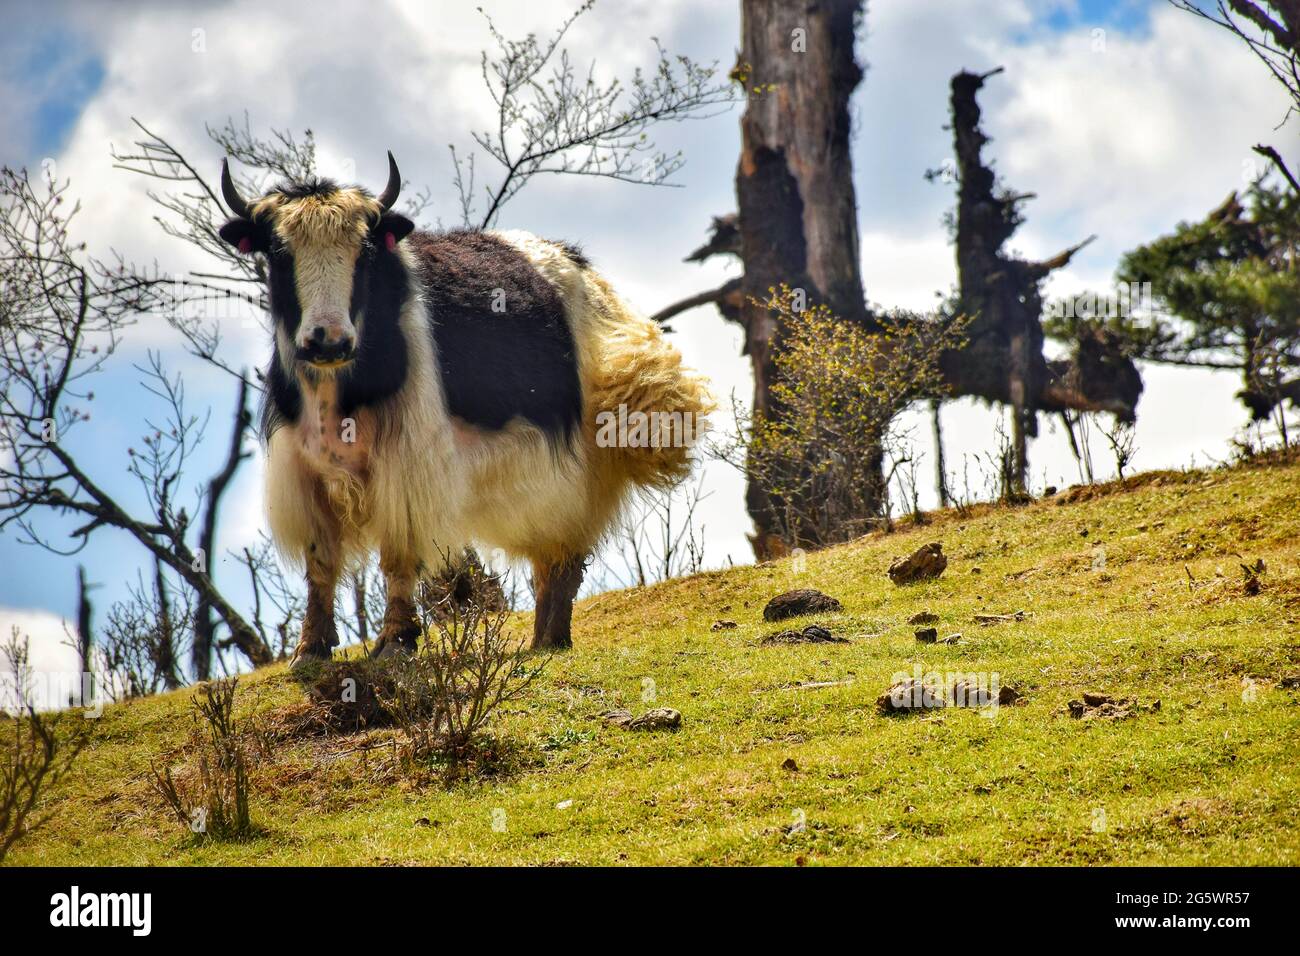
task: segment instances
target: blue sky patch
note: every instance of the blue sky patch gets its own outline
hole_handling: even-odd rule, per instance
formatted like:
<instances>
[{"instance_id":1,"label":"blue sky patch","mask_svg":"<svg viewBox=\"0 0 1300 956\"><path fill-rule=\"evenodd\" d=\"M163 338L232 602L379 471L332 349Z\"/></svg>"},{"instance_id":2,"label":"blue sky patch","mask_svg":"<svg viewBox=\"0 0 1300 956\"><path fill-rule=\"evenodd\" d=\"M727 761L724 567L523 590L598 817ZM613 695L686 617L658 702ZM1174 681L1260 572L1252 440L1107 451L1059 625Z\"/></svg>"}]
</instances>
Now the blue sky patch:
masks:
<instances>
[{"instance_id":1,"label":"blue sky patch","mask_svg":"<svg viewBox=\"0 0 1300 956\"><path fill-rule=\"evenodd\" d=\"M35 157L58 155L81 113L103 83L105 72L103 62L72 33L52 32L32 38L20 57L14 59L10 68L13 85L28 92L33 98L27 147Z\"/></svg>"},{"instance_id":2,"label":"blue sky patch","mask_svg":"<svg viewBox=\"0 0 1300 956\"><path fill-rule=\"evenodd\" d=\"M1078 0L1072 5L1055 9L1044 19L1050 28L1061 31L1079 27L1113 27L1126 32L1141 33L1149 24L1151 11L1157 0Z\"/></svg>"}]
</instances>

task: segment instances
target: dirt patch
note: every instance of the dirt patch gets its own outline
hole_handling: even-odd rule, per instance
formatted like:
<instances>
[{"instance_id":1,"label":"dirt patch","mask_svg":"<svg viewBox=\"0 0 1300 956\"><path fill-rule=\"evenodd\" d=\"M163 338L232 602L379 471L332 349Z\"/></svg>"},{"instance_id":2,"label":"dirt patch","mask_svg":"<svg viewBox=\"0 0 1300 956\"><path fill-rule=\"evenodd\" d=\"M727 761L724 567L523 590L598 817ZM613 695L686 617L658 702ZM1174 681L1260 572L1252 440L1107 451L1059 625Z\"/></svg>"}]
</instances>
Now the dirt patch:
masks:
<instances>
[{"instance_id":1,"label":"dirt patch","mask_svg":"<svg viewBox=\"0 0 1300 956\"><path fill-rule=\"evenodd\" d=\"M1181 472L1164 470L1148 472L1113 481L1088 485L1075 485L1060 493L1055 500L1057 506L1089 501L1146 487L1159 487L1163 485L1178 485L1198 482L1204 478L1204 474L1197 472Z\"/></svg>"},{"instance_id":2,"label":"dirt patch","mask_svg":"<svg viewBox=\"0 0 1300 956\"><path fill-rule=\"evenodd\" d=\"M1137 716L1141 708L1137 698L1116 698L1102 693L1092 692L1083 692L1081 700L1070 700L1067 706L1071 718L1086 720L1123 720ZM1161 707L1161 702L1157 699L1148 709L1158 711Z\"/></svg>"},{"instance_id":3,"label":"dirt patch","mask_svg":"<svg viewBox=\"0 0 1300 956\"><path fill-rule=\"evenodd\" d=\"M785 630L768 635L761 640L761 645L766 646L802 644L845 644L850 643L847 639L833 635L830 631L823 627L816 625L809 625L801 630Z\"/></svg>"},{"instance_id":4,"label":"dirt patch","mask_svg":"<svg viewBox=\"0 0 1300 956\"><path fill-rule=\"evenodd\" d=\"M1016 610L1018 611L1003 614L997 613L983 613L974 615L975 622L985 626L989 626L1009 622L1019 622L1025 620L1029 616L1027 612L1023 610Z\"/></svg>"},{"instance_id":5,"label":"dirt patch","mask_svg":"<svg viewBox=\"0 0 1300 956\"><path fill-rule=\"evenodd\" d=\"M683 722L681 713L671 708L654 708L638 716L633 716L631 712L625 709L612 710L599 714L600 718L611 724L630 730L678 730Z\"/></svg>"},{"instance_id":6,"label":"dirt patch","mask_svg":"<svg viewBox=\"0 0 1300 956\"><path fill-rule=\"evenodd\" d=\"M372 728L392 726L393 720L381 702L382 698L391 698L395 687L394 666L392 662L359 658L312 663L294 670L294 676L309 696L307 708L299 712L301 722L294 736L310 736L314 733L349 733Z\"/></svg>"},{"instance_id":7,"label":"dirt patch","mask_svg":"<svg viewBox=\"0 0 1300 956\"><path fill-rule=\"evenodd\" d=\"M1178 801L1156 814L1158 819L1182 831L1192 831L1200 829L1210 820L1228 814L1230 806L1226 801L1216 798L1194 797Z\"/></svg>"}]
</instances>

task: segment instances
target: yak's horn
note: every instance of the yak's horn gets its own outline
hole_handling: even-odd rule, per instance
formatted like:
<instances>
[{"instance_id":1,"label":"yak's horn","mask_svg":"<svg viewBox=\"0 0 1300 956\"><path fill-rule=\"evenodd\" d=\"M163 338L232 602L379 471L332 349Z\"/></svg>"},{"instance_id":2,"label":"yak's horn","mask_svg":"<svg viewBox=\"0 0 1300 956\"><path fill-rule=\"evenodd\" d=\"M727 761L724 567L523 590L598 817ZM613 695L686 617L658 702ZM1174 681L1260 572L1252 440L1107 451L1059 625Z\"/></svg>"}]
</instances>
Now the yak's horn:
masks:
<instances>
[{"instance_id":1,"label":"yak's horn","mask_svg":"<svg viewBox=\"0 0 1300 956\"><path fill-rule=\"evenodd\" d=\"M401 177L396 163L392 153L388 150L389 176L385 190L376 198L384 211L390 209L398 197L401 185Z\"/></svg>"},{"instance_id":2,"label":"yak's horn","mask_svg":"<svg viewBox=\"0 0 1300 956\"><path fill-rule=\"evenodd\" d=\"M239 217L248 218L248 204L239 194L235 186L230 173L227 159L223 159L222 165L221 188L223 198L233 214Z\"/></svg>"}]
</instances>

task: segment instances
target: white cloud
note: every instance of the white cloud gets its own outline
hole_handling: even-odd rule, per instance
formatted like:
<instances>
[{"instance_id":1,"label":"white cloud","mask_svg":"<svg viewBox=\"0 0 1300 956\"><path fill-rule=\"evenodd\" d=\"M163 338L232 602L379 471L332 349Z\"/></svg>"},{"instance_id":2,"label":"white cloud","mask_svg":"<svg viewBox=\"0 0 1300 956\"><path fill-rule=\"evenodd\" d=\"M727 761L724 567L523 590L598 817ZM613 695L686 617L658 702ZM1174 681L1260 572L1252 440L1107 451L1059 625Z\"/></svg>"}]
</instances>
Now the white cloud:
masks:
<instances>
[{"instance_id":1,"label":"white cloud","mask_svg":"<svg viewBox=\"0 0 1300 956\"><path fill-rule=\"evenodd\" d=\"M27 642L28 684L31 701L40 709L59 706L63 701L47 699L46 689L53 687L79 688L79 665L77 653L66 642L72 629L59 615L40 610L22 609L0 605L0 643L7 644L13 635ZM8 670L8 661L0 656L0 707L13 708L13 679Z\"/></svg>"},{"instance_id":2,"label":"white cloud","mask_svg":"<svg viewBox=\"0 0 1300 956\"><path fill-rule=\"evenodd\" d=\"M1110 272L1119 254L1185 220L1200 219L1232 190L1242 188L1267 167L1265 161L1250 150L1255 143L1274 143L1290 160L1300 159L1300 147L1291 131L1274 129L1287 112L1288 98L1245 45L1225 32L1166 4L1152 11L1150 33L1136 39L1108 30L1104 50L1094 50L1088 32L1072 33L1006 51L1007 76L989 81L987 102L999 105L987 121L997 140L991 147L1001 171L1016 189L1039 194L1027 207L1028 223L1019 236L1031 255L1048 255L1091 233L1100 239L1080 257L1080 268Z\"/></svg>"},{"instance_id":3,"label":"white cloud","mask_svg":"<svg viewBox=\"0 0 1300 956\"><path fill-rule=\"evenodd\" d=\"M916 235L900 235L884 231L864 231L860 238L861 256L871 303L888 308L900 308L924 312L933 310L937 304L936 292L947 292L956 282L956 269L951 248L944 230L936 227Z\"/></svg>"}]
</instances>

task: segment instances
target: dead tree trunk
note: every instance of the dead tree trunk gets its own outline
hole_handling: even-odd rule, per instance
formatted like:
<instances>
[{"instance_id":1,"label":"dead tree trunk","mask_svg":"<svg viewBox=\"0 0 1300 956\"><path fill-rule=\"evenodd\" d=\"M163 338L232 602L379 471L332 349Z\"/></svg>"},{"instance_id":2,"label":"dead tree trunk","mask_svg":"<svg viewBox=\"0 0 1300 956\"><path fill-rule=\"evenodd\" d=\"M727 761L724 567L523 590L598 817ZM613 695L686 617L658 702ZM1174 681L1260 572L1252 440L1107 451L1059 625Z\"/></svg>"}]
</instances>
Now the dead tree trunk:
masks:
<instances>
[{"instance_id":1,"label":"dead tree trunk","mask_svg":"<svg viewBox=\"0 0 1300 956\"><path fill-rule=\"evenodd\" d=\"M945 508L952 504L952 499L948 484L941 418L941 409L942 403L940 399L932 399L930 403L935 447L936 491L940 507Z\"/></svg>"},{"instance_id":2,"label":"dead tree trunk","mask_svg":"<svg viewBox=\"0 0 1300 956\"><path fill-rule=\"evenodd\" d=\"M78 591L77 630L76 638L83 683L83 699L87 701L95 700L93 657L93 607L89 598L90 585L88 584L84 565L79 564L77 570Z\"/></svg>"},{"instance_id":3,"label":"dead tree trunk","mask_svg":"<svg viewBox=\"0 0 1300 956\"><path fill-rule=\"evenodd\" d=\"M162 562L155 557L154 569L155 573L154 583L158 615L156 624L157 630L154 651L154 663L156 671L168 691L183 686L179 670L176 649L178 628L172 611L171 600Z\"/></svg>"},{"instance_id":4,"label":"dead tree trunk","mask_svg":"<svg viewBox=\"0 0 1300 956\"><path fill-rule=\"evenodd\" d=\"M1041 282L1053 271L1062 267L1095 236L1040 263L1013 258L1002 247L1023 221L1019 206L1033 194L1016 194L997 184L995 175L981 155L988 138L980 128L981 112L975 97L987 79L1001 72L1001 68L982 74L959 72L951 82L952 125L959 183L956 223L956 254L959 282L958 313L970 317L966 347L945 354L940 365L952 394L976 396L1010 406L1012 413L1012 495L1023 495L1028 477L1028 439L1037 435L1037 412L1043 410L1109 411L1131 421L1142 386L1136 367L1103 330L1085 329L1070 360L1048 362L1043 354Z\"/></svg>"},{"instance_id":5,"label":"dead tree trunk","mask_svg":"<svg viewBox=\"0 0 1300 956\"><path fill-rule=\"evenodd\" d=\"M736 176L740 255L745 265L736 317L745 330L745 346L754 374L754 415L780 416L770 397L781 331L773 314L753 300L766 300L771 289L784 283L804 290L810 303L825 303L843 320L865 322L868 318L860 275L855 193L851 174L849 98L864 74L854 58L856 27L862 12L861 0L818 0L796 5L779 0L744 0L742 7L742 46L733 76L746 92L747 106L741 122L742 148ZM775 548L777 504L751 474L746 495L747 509L755 524L754 550L760 560L770 556Z\"/></svg>"}]
</instances>

